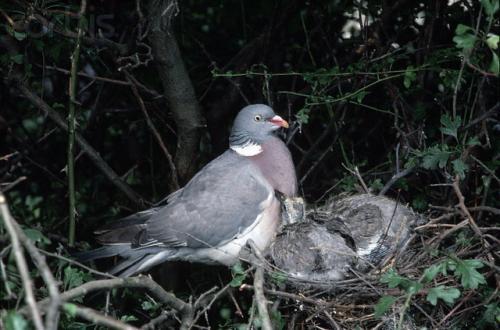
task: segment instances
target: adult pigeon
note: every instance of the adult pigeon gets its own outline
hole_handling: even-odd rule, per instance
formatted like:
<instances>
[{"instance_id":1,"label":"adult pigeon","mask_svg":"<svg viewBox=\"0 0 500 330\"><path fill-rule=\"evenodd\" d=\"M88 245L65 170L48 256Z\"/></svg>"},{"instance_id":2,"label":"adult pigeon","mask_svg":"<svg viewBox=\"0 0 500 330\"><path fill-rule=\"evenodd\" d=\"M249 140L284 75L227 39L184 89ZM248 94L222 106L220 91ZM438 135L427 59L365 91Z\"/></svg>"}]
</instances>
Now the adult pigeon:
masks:
<instances>
[{"instance_id":1,"label":"adult pigeon","mask_svg":"<svg viewBox=\"0 0 500 330\"><path fill-rule=\"evenodd\" d=\"M288 123L274 112L268 105L255 104L244 107L237 115L230 134L230 148L203 168L182 188L166 198L166 205L155 207L126 217L98 230L97 240L105 246L92 251L85 252L78 257L83 261L114 256L122 256L122 261L109 272L125 277L144 271L155 265L171 260L182 260L212 264L233 265L238 259L239 253L249 239L253 240L257 247L264 250L269 246L280 224L280 203L274 192L291 197L297 194L297 181L291 155L285 144L275 134L280 127L288 128Z\"/></svg>"}]
</instances>

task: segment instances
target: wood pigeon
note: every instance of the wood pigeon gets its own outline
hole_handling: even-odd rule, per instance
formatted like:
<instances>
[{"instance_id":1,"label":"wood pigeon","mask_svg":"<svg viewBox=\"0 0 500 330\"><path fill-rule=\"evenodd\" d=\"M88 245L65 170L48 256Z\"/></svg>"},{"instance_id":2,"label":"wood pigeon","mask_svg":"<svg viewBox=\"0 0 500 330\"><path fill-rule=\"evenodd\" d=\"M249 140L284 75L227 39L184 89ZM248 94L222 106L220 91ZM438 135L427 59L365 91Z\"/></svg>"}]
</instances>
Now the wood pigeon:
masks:
<instances>
[{"instance_id":1,"label":"wood pigeon","mask_svg":"<svg viewBox=\"0 0 500 330\"><path fill-rule=\"evenodd\" d=\"M171 260L182 260L212 264L233 265L238 259L239 253L249 239L253 240L257 247L263 250L268 248L280 224L280 203L274 191L292 198L297 194L297 179L291 155L285 144L275 134L280 127L288 128L288 123L274 112L271 107L261 104L245 106L237 115L230 136L230 148L203 168L181 189L173 193L165 199L166 205L155 207L126 217L96 231L98 241L105 246L79 255L80 260L85 261L114 256L119 256L124 259L109 272L125 277L144 271L155 265Z\"/></svg>"},{"instance_id":2,"label":"wood pigeon","mask_svg":"<svg viewBox=\"0 0 500 330\"><path fill-rule=\"evenodd\" d=\"M286 213L288 213L288 224L284 226L271 246L271 255L276 266L293 278L310 282L322 283L329 281L340 280L350 275L350 269L355 269L362 272L370 270L374 266L382 264L396 252L403 248L408 241L413 226L420 224L423 218L404 205L386 197L367 194L361 194L348 197L333 199L316 209L307 211L305 217L301 211L302 206L294 199L284 203ZM298 215L298 219L292 218Z\"/></svg>"}]
</instances>

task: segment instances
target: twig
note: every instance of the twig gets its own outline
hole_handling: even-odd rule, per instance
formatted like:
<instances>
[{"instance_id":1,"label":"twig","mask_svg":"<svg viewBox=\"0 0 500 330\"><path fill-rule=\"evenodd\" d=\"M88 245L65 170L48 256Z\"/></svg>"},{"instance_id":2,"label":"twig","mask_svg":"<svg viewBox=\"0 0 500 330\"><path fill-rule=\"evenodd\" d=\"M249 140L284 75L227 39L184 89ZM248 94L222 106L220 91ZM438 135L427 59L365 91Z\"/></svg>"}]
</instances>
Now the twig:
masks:
<instances>
[{"instance_id":1,"label":"twig","mask_svg":"<svg viewBox=\"0 0 500 330\"><path fill-rule=\"evenodd\" d=\"M109 180L127 196L131 200L139 206L145 201L141 196L130 188L114 171L104 160L94 148L76 131L75 136L76 141L82 149ZM13 77L12 81L26 98L35 106L46 113L59 127L68 132L68 128L67 124L57 111L52 108L45 102L28 88L19 78Z\"/></svg>"},{"instance_id":2,"label":"twig","mask_svg":"<svg viewBox=\"0 0 500 330\"><path fill-rule=\"evenodd\" d=\"M131 88L136 98L140 108L144 115L147 124L156 139L158 144L162 150L166 158L168 163L171 170L171 176L174 190L179 190L179 185L177 171L173 158L168 150L161 137L159 133L151 119L146 109L144 102L141 97L135 84L136 80L127 70L123 70L124 73L127 79L130 83Z\"/></svg>"},{"instance_id":3,"label":"twig","mask_svg":"<svg viewBox=\"0 0 500 330\"><path fill-rule=\"evenodd\" d=\"M117 277L108 273L106 273L100 272L89 267L81 263L71 259L58 254L49 252L42 249L38 249L40 253L44 254L44 255L62 260L70 264L76 265L77 266L91 273L104 277L113 278L117 278Z\"/></svg>"},{"instance_id":4,"label":"twig","mask_svg":"<svg viewBox=\"0 0 500 330\"><path fill-rule=\"evenodd\" d=\"M162 311L160 315L152 319L147 323L141 326L140 330L153 330L157 328L157 325L164 323L166 320L172 316L172 313L167 311Z\"/></svg>"},{"instance_id":5,"label":"twig","mask_svg":"<svg viewBox=\"0 0 500 330\"><path fill-rule=\"evenodd\" d=\"M362 177L357 166L354 167L354 170L352 170L346 166L347 165L342 164L343 167L358 179L358 180L362 186L362 187L365 192L366 193L370 193L370 191L367 186Z\"/></svg>"},{"instance_id":6,"label":"twig","mask_svg":"<svg viewBox=\"0 0 500 330\"><path fill-rule=\"evenodd\" d=\"M266 298L264 294L264 269L257 266L256 270L254 274L254 286L255 298L257 305L258 312L262 322L262 329L267 330L271 330L273 329L267 307L267 302Z\"/></svg>"},{"instance_id":7,"label":"twig","mask_svg":"<svg viewBox=\"0 0 500 330\"><path fill-rule=\"evenodd\" d=\"M7 183L5 186L6 187L1 188L0 191L4 193L11 189L21 182L22 182L28 178L25 176L20 176L22 177L18 177L15 181Z\"/></svg>"},{"instance_id":8,"label":"twig","mask_svg":"<svg viewBox=\"0 0 500 330\"><path fill-rule=\"evenodd\" d=\"M11 239L13 252L17 267L22 280L23 286L25 293L25 300L29 310L35 329L40 330L44 330L44 328L40 312L36 302L32 280L30 276L28 267L16 229L13 218L12 218L5 199L4 195L0 192L0 209L5 227Z\"/></svg>"},{"instance_id":9,"label":"twig","mask_svg":"<svg viewBox=\"0 0 500 330\"><path fill-rule=\"evenodd\" d=\"M402 171L392 176L392 177L384 186L381 190L378 195L381 196L385 195L390 188L400 179L410 174L416 168L414 167L408 167Z\"/></svg>"},{"instance_id":10,"label":"twig","mask_svg":"<svg viewBox=\"0 0 500 330\"><path fill-rule=\"evenodd\" d=\"M254 273L254 297L262 324L262 329L267 330L272 330L273 328L267 307L267 300L264 294L264 269L262 265L255 264L256 269ZM254 252L259 260L263 259L261 252L252 240L250 240L246 243L251 247L253 252Z\"/></svg>"},{"instance_id":11,"label":"twig","mask_svg":"<svg viewBox=\"0 0 500 330\"><path fill-rule=\"evenodd\" d=\"M114 318L104 315L91 308L78 305L74 304L66 304L62 307L68 315L77 316L93 323L96 325L101 325L107 328L115 329L120 330L139 330L137 328Z\"/></svg>"},{"instance_id":12,"label":"twig","mask_svg":"<svg viewBox=\"0 0 500 330\"><path fill-rule=\"evenodd\" d=\"M77 72L81 45L81 41L83 34L83 26L85 19L86 8L87 4L86 0L81 0L75 48L70 58L71 60L71 66L69 84L69 97L68 130L67 164L68 193L69 211L69 223L68 242L69 246L73 246L75 241L76 219L75 183L74 168L74 163L75 125L76 127L75 109L77 102L76 96L77 94Z\"/></svg>"},{"instance_id":13,"label":"twig","mask_svg":"<svg viewBox=\"0 0 500 330\"><path fill-rule=\"evenodd\" d=\"M45 330L56 330L58 326L60 299L60 294L57 282L48 265L45 258L34 244L25 234L18 224L17 224L13 218L12 221L15 227L20 240L30 255L38 269L47 287L50 299L50 302L45 320Z\"/></svg>"}]
</instances>

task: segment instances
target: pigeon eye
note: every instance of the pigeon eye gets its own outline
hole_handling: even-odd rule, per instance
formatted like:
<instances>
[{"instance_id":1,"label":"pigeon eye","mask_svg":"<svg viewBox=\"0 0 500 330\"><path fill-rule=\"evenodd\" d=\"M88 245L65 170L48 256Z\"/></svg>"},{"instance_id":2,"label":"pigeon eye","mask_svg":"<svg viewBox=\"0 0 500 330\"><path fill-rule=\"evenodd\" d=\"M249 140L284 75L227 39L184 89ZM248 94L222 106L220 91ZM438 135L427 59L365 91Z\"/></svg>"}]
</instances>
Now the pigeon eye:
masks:
<instances>
[{"instance_id":1,"label":"pigeon eye","mask_svg":"<svg viewBox=\"0 0 500 330\"><path fill-rule=\"evenodd\" d=\"M258 122L262 120L262 116L258 115L257 114L254 118L254 120Z\"/></svg>"}]
</instances>

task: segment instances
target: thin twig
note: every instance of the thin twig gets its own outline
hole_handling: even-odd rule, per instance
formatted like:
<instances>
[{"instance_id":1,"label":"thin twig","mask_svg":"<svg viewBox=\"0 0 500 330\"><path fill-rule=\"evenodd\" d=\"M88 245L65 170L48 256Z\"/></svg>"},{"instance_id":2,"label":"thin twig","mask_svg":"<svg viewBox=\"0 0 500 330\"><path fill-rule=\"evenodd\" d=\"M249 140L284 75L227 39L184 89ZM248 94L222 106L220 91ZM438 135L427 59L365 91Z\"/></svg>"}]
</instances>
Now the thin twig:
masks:
<instances>
[{"instance_id":1,"label":"thin twig","mask_svg":"<svg viewBox=\"0 0 500 330\"><path fill-rule=\"evenodd\" d=\"M25 300L29 310L35 329L40 330L44 330L42 319L39 308L36 302L33 284L33 282L29 274L29 270L15 226L14 221L11 215L4 195L0 192L0 209L5 227L10 237L12 244L12 248L18 271L21 277L25 294Z\"/></svg>"},{"instance_id":2,"label":"thin twig","mask_svg":"<svg viewBox=\"0 0 500 330\"><path fill-rule=\"evenodd\" d=\"M20 240L30 255L38 269L47 287L50 299L50 302L45 320L45 330L56 330L58 326L60 299L60 294L57 282L48 265L45 258L31 240L26 235L14 219L12 219Z\"/></svg>"},{"instance_id":3,"label":"thin twig","mask_svg":"<svg viewBox=\"0 0 500 330\"><path fill-rule=\"evenodd\" d=\"M91 308L74 304L65 304L63 309L70 315L77 316L91 322L96 325L100 325L104 326L109 329L126 330L137 330L139 329L126 323L98 312Z\"/></svg>"},{"instance_id":4,"label":"thin twig","mask_svg":"<svg viewBox=\"0 0 500 330\"><path fill-rule=\"evenodd\" d=\"M143 204L145 200L121 179L92 146L76 131L75 136L76 141L82 149L109 180L127 196L131 200L138 205ZM31 103L44 112L61 128L68 132L68 128L67 124L57 111L56 111L29 89L24 82L22 82L19 78L13 77L11 80L21 92Z\"/></svg>"},{"instance_id":5,"label":"thin twig","mask_svg":"<svg viewBox=\"0 0 500 330\"><path fill-rule=\"evenodd\" d=\"M136 80L127 70L123 70L124 73L127 79L130 83L131 88L136 98L140 108L144 115L147 124L154 136L163 152L171 170L171 176L174 190L178 190L180 186L179 186L177 170L175 164L171 155L163 141L159 133L151 119L146 109L144 102L141 97L135 84Z\"/></svg>"}]
</instances>

